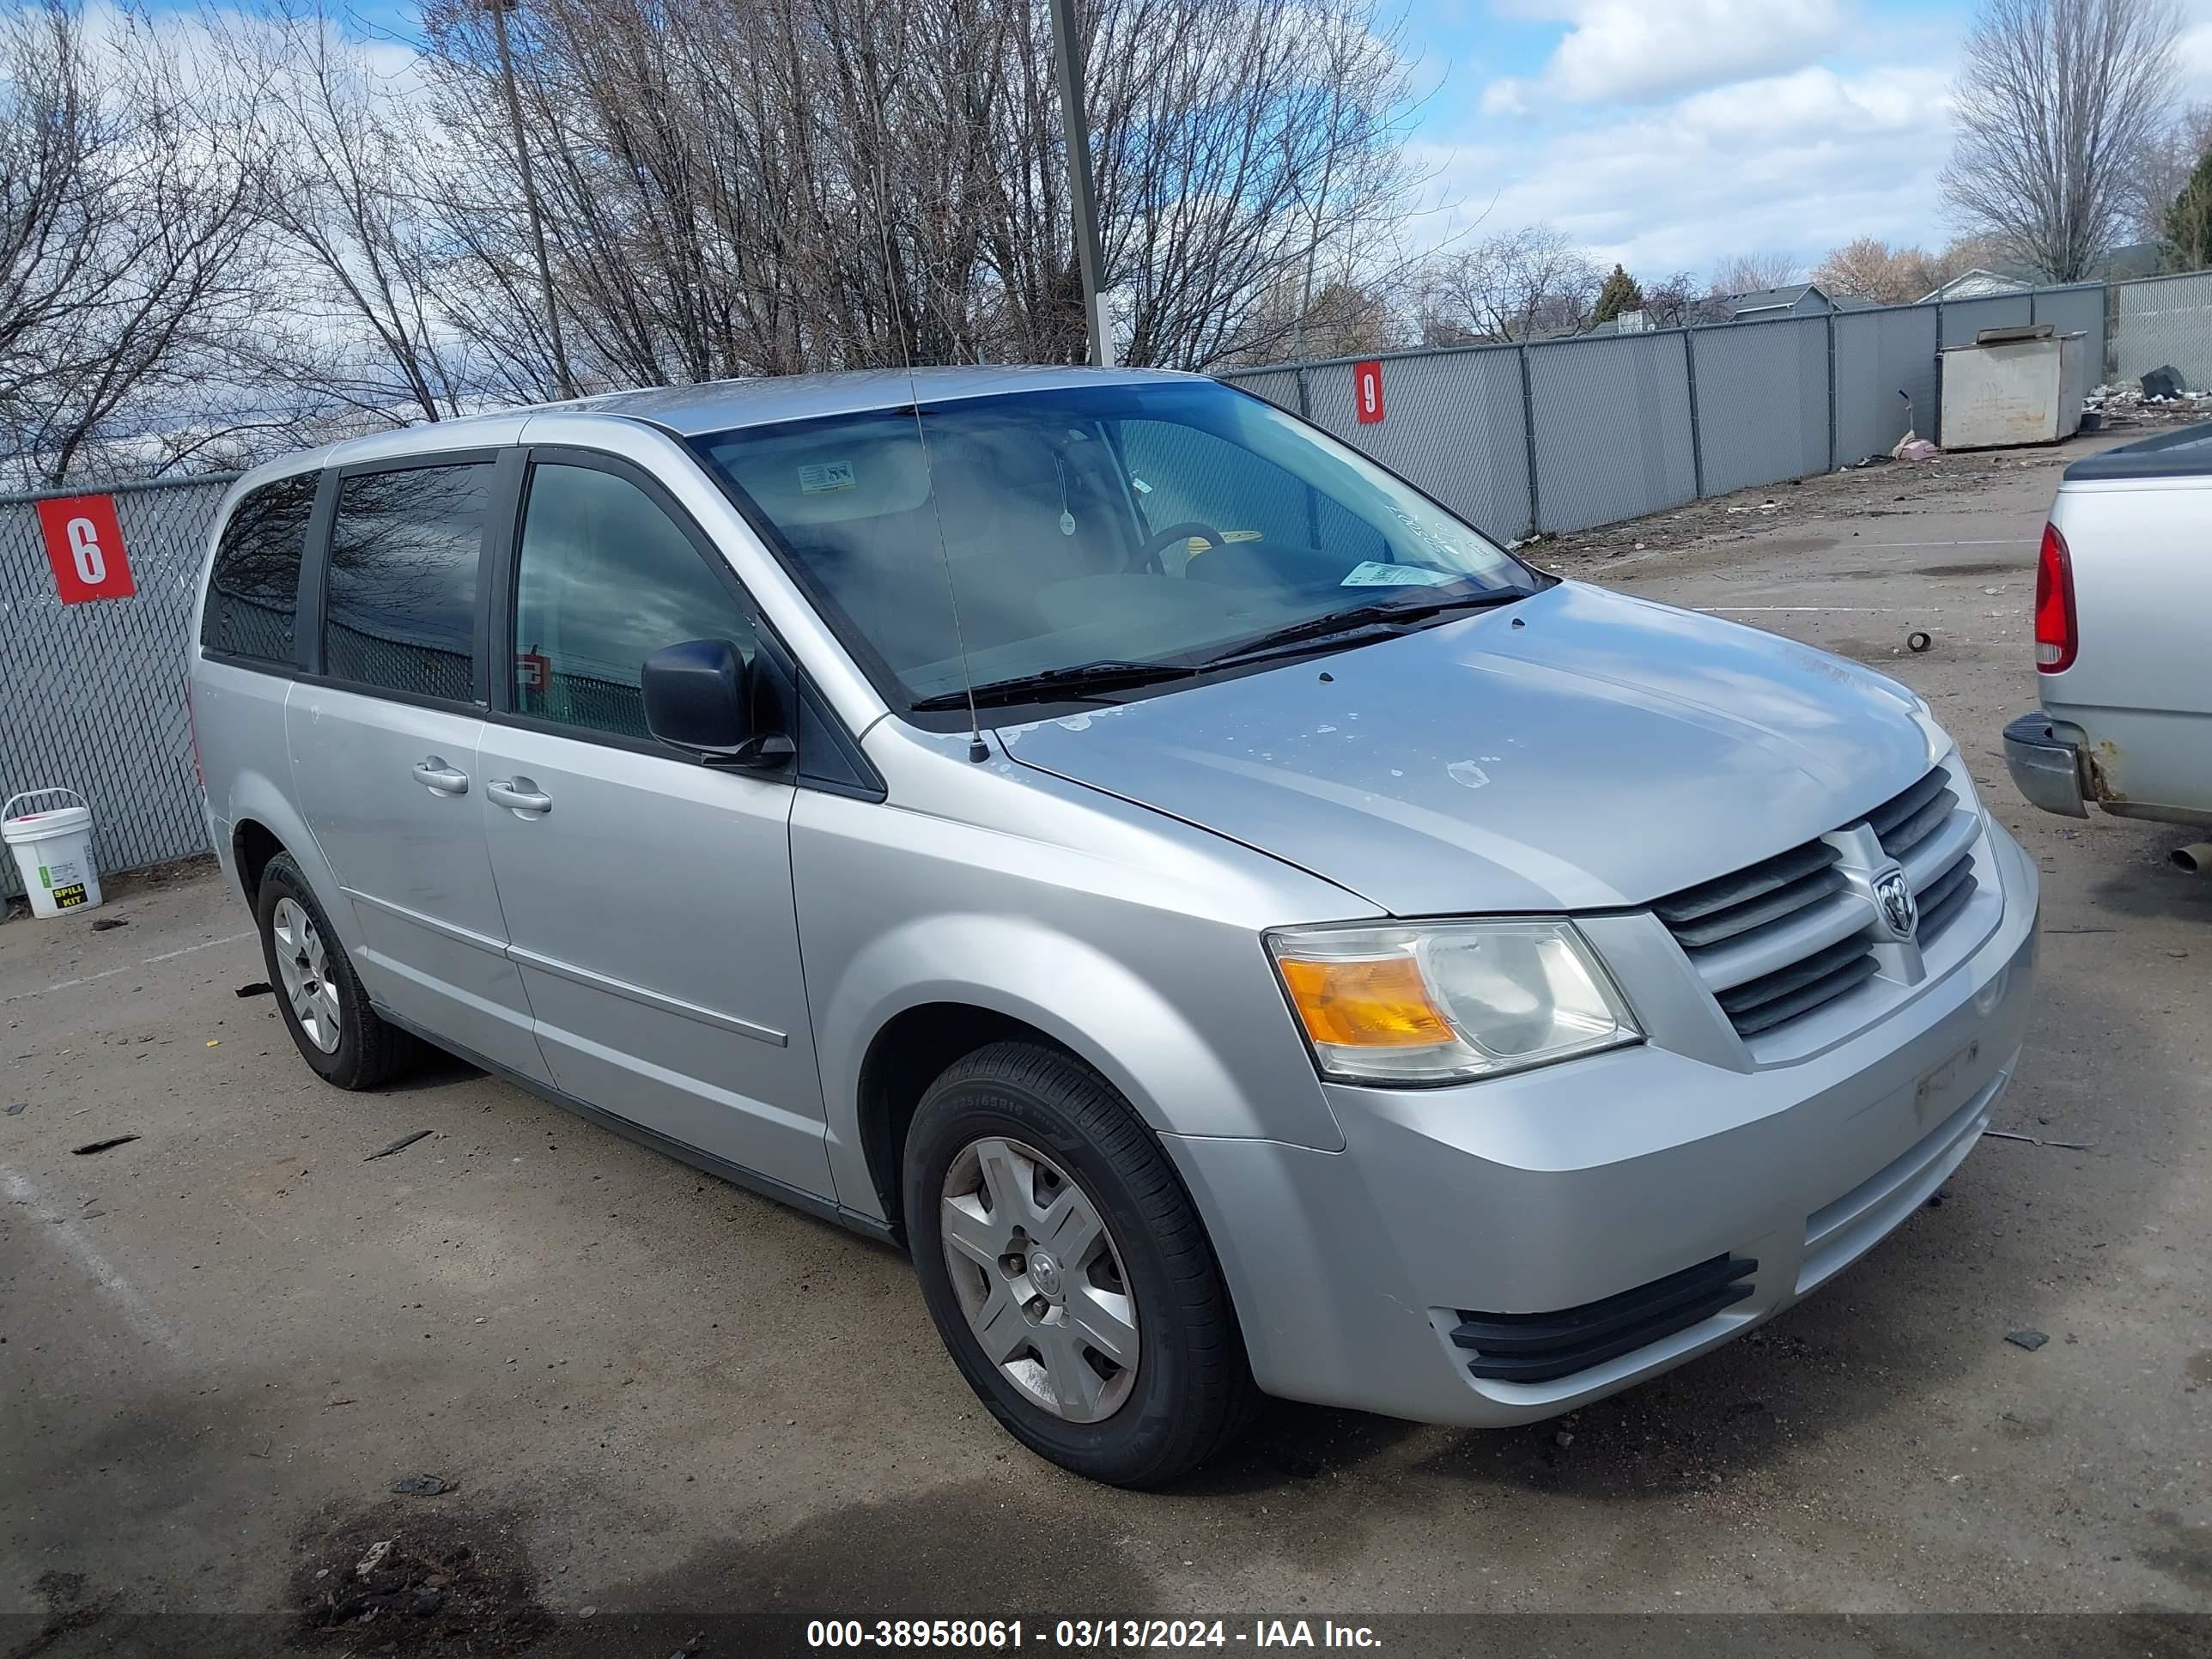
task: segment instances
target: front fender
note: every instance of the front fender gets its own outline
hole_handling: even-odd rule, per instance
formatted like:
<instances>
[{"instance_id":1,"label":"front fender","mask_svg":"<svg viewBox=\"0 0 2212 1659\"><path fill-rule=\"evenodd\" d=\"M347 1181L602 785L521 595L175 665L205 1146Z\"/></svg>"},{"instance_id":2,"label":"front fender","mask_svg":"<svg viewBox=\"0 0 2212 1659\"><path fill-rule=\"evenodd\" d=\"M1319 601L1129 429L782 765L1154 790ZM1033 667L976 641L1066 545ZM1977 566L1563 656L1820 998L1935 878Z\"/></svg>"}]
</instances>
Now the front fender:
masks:
<instances>
[{"instance_id":1,"label":"front fender","mask_svg":"<svg viewBox=\"0 0 2212 1659\"><path fill-rule=\"evenodd\" d=\"M1345 1144L1303 1049L1287 1028L1209 1035L1150 979L1082 939L1031 921L1006 915L955 913L917 917L876 935L856 954L817 1007L817 1036L837 1189L848 1204L873 1204L874 1188L859 1132L858 1087L864 1060L877 1034L903 1012L947 1002L976 1007L1033 1025L1100 1072L1157 1133L1279 1139L1333 1151ZM1267 1086L1255 1096L1252 1084L1279 1085L1287 1071L1293 1087ZM1273 1052L1244 1053L1255 1042Z\"/></svg>"}]
</instances>

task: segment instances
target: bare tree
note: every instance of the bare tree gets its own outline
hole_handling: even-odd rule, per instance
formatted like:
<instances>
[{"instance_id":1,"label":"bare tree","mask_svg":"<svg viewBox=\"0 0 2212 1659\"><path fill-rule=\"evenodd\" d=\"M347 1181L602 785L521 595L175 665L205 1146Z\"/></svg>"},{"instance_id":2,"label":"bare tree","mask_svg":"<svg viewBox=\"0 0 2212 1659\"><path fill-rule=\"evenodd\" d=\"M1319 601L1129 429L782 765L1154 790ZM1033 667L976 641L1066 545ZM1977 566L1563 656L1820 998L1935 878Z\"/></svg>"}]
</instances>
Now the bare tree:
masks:
<instances>
[{"instance_id":1,"label":"bare tree","mask_svg":"<svg viewBox=\"0 0 2212 1659\"><path fill-rule=\"evenodd\" d=\"M2002 250L1985 238L1960 238L1934 253L1917 245L1893 247L1878 239L1863 236L1831 251L1814 270L1811 280L1830 295L1856 298L1883 305L1917 303L1955 277L1972 270L2005 262Z\"/></svg>"},{"instance_id":2,"label":"bare tree","mask_svg":"<svg viewBox=\"0 0 2212 1659\"><path fill-rule=\"evenodd\" d=\"M267 257L286 300L241 351L241 372L290 392L290 420L313 434L450 417L464 411L474 392L466 370L467 348L441 299L446 272L439 227L428 204L441 161L440 138L359 44L349 41L318 0L268 0L256 11L210 12L208 22L220 49L255 85Z\"/></svg>"},{"instance_id":3,"label":"bare tree","mask_svg":"<svg viewBox=\"0 0 2212 1659\"><path fill-rule=\"evenodd\" d=\"M1658 282L1644 284L1644 314L1652 327L1673 328L1729 320L1727 309L1700 291L1694 277L1688 270L1680 270Z\"/></svg>"},{"instance_id":4,"label":"bare tree","mask_svg":"<svg viewBox=\"0 0 2212 1659\"><path fill-rule=\"evenodd\" d=\"M2173 99L2179 19L2171 0L1982 0L1954 94L1956 137L1954 155L1942 176L1945 198L1965 227L1995 238L2023 261L2057 283L2082 280L2129 222L2131 174Z\"/></svg>"},{"instance_id":5,"label":"bare tree","mask_svg":"<svg viewBox=\"0 0 2212 1659\"><path fill-rule=\"evenodd\" d=\"M169 464L234 419L192 392L251 314L258 292L243 249L254 225L255 179L241 153L231 110L209 84L191 88L179 44L143 11L115 11L95 30L73 0L48 0L0 20L0 435L19 482L57 483L96 456L104 472L140 472Z\"/></svg>"},{"instance_id":6,"label":"bare tree","mask_svg":"<svg viewBox=\"0 0 2212 1659\"><path fill-rule=\"evenodd\" d=\"M1813 270L1811 281L1832 298L1850 297L1884 305L1915 302L1941 282L1932 279L1933 263L1925 250L1917 246L1893 247L1878 238L1861 237L1830 251Z\"/></svg>"},{"instance_id":7,"label":"bare tree","mask_svg":"<svg viewBox=\"0 0 2212 1659\"><path fill-rule=\"evenodd\" d=\"M1711 286L1711 293L1717 296L1735 296L1791 286L1805 280L1803 268L1795 255L1781 252L1769 251L1742 253L1729 258L1716 267Z\"/></svg>"},{"instance_id":8,"label":"bare tree","mask_svg":"<svg viewBox=\"0 0 2212 1659\"><path fill-rule=\"evenodd\" d=\"M1589 255L1562 232L1548 225L1534 225L1491 237L1457 254L1440 258L1427 274L1420 302L1423 338L1444 343L1455 333L1474 339L1518 341L1548 333L1583 331L1590 325L1604 274Z\"/></svg>"},{"instance_id":9,"label":"bare tree","mask_svg":"<svg viewBox=\"0 0 2212 1659\"><path fill-rule=\"evenodd\" d=\"M2167 216L2197 164L2212 149L2212 103L2198 102L2187 106L2177 118L2159 126L2148 137L2128 169L2128 202L2124 231L2137 242L2164 242L2167 236Z\"/></svg>"},{"instance_id":10,"label":"bare tree","mask_svg":"<svg viewBox=\"0 0 2212 1659\"><path fill-rule=\"evenodd\" d=\"M1085 327L1065 191L1065 152L1042 0L535 0L509 16L511 43L554 268L580 374L592 384L636 384L919 360L1079 360ZM1197 368L1287 345L1301 315L1277 299L1305 268L1339 269L1345 252L1403 213L1402 64L1371 0L1103 0L1083 9L1104 250L1125 361ZM426 15L434 103L455 166L438 182L454 314L501 385L526 397L550 384L526 258L520 191L492 88L495 50L485 12L467 0L434 0Z\"/></svg>"},{"instance_id":11,"label":"bare tree","mask_svg":"<svg viewBox=\"0 0 2212 1659\"><path fill-rule=\"evenodd\" d=\"M0 428L40 476L60 476L87 442L128 435L144 465L248 458L258 448L558 394L530 219L538 209L574 377L587 389L903 362L1079 360L1085 331L1044 0L532 0L506 14L534 193L520 179L492 23L482 0L427 0L420 52L399 74L323 0L244 0L202 13L198 60L156 48L155 26L129 11L94 75L77 0L40 0L0 21L0 66L15 91L0 130L0 173L13 181L0 240ZM1401 338L1411 266L1399 240L1414 182L1404 164L1405 65L1376 0L1084 0L1091 119L1110 290L1125 361L1196 368L1281 355L1302 330L1318 349L1368 350Z\"/></svg>"}]
</instances>

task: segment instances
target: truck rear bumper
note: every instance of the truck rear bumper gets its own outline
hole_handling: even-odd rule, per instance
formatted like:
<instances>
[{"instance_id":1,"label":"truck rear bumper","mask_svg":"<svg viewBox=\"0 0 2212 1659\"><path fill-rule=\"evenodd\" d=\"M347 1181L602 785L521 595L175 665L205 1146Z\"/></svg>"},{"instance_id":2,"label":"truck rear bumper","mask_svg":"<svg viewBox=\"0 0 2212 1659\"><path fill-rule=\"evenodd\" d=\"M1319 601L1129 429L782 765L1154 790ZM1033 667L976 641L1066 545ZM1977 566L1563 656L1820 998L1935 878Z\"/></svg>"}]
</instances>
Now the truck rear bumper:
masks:
<instances>
[{"instance_id":1,"label":"truck rear bumper","mask_svg":"<svg viewBox=\"0 0 2212 1659\"><path fill-rule=\"evenodd\" d=\"M2078 818L2087 817L2079 751L2075 744L2058 734L2051 718L2039 709L2012 720L2004 730L2003 738L2006 763L2017 789L2029 803L2045 811Z\"/></svg>"}]
</instances>

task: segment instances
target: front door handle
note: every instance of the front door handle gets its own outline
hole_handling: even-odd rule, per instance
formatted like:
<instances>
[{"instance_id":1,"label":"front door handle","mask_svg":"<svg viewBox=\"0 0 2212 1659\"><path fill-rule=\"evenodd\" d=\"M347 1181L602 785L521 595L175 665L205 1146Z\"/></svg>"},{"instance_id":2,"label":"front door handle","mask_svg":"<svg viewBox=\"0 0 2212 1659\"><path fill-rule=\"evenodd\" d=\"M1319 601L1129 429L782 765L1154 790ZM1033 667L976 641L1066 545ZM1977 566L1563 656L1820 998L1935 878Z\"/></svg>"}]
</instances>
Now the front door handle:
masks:
<instances>
[{"instance_id":1,"label":"front door handle","mask_svg":"<svg viewBox=\"0 0 2212 1659\"><path fill-rule=\"evenodd\" d=\"M538 790L533 781L521 775L511 780L494 780L487 784L486 797L495 805L507 808L525 817L542 817L550 811L552 803L550 796Z\"/></svg>"},{"instance_id":2,"label":"front door handle","mask_svg":"<svg viewBox=\"0 0 2212 1659\"><path fill-rule=\"evenodd\" d=\"M416 763L411 769L416 780L434 793L454 796L466 793L469 781L466 774L447 764L443 758L434 755Z\"/></svg>"}]
</instances>

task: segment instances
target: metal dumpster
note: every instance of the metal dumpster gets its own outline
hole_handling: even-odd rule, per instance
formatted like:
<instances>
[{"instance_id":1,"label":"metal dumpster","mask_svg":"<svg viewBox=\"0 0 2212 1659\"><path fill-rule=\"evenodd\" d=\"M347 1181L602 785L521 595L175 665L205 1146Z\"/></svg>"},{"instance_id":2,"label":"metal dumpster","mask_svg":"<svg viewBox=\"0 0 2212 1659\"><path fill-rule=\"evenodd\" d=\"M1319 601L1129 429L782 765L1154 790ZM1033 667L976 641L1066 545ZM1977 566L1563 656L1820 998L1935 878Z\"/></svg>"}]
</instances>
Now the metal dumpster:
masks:
<instances>
[{"instance_id":1,"label":"metal dumpster","mask_svg":"<svg viewBox=\"0 0 2212 1659\"><path fill-rule=\"evenodd\" d=\"M2087 337L2081 331L2059 335L2048 325L1982 330L1973 344L1948 348L1940 352L1940 441L1947 450L1986 448L2052 442L2073 434L2080 427L2084 398L2092 385Z\"/></svg>"}]
</instances>

